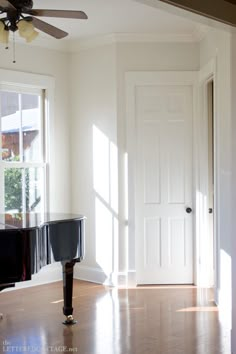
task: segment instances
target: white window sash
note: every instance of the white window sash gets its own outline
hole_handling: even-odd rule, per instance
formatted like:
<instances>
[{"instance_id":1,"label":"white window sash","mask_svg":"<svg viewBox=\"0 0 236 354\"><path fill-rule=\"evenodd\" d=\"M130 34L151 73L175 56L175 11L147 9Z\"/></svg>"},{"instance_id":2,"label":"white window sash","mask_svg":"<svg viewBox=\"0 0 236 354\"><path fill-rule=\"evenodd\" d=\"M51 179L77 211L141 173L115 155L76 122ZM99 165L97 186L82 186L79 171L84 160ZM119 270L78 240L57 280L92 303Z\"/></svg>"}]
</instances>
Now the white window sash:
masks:
<instances>
[{"instance_id":1,"label":"white window sash","mask_svg":"<svg viewBox=\"0 0 236 354\"><path fill-rule=\"evenodd\" d=\"M37 88L27 87L23 87L15 85L0 84L0 91L9 92L16 92L19 96L20 125L19 134L19 147L20 161L6 161L2 160L2 151L0 151L0 213L4 213L4 202L5 198L4 183L4 172L6 169L10 169L14 168L19 169L23 169L22 176L24 180L25 169L30 168L41 168L43 172L42 175L41 186L40 190L42 190L41 197L41 207L43 212L46 212L48 203L47 200L47 177L48 173L47 172L46 151L46 135L44 129L45 125L44 122L46 118L44 110L45 90ZM22 122L22 118L21 95L22 93L27 94L34 94L40 97L39 105L40 113L40 126L39 130L40 148L40 161L24 162L23 159L23 145ZM25 183L22 183L22 210L26 212L25 197ZM0 121L0 138L2 142L1 118ZM0 109L1 112L1 106Z\"/></svg>"}]
</instances>

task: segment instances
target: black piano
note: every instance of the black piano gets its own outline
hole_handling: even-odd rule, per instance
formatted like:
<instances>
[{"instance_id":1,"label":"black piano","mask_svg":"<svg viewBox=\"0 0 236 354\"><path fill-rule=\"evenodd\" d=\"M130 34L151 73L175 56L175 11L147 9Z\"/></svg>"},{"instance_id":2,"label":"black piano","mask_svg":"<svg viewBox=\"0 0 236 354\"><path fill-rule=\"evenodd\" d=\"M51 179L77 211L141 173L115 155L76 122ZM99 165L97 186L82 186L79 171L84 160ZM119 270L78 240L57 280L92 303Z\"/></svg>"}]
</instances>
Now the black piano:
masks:
<instances>
[{"instance_id":1,"label":"black piano","mask_svg":"<svg viewBox=\"0 0 236 354\"><path fill-rule=\"evenodd\" d=\"M66 214L57 214L18 213L14 214L0 214L0 291L6 288L15 286L16 282L31 280L33 274L37 273L41 268L54 262L62 262L64 305L63 312L66 317L64 324L73 324L77 322L73 319L72 297L73 289L73 271L75 263L83 261L84 255L84 229L85 217L80 215Z\"/></svg>"}]
</instances>

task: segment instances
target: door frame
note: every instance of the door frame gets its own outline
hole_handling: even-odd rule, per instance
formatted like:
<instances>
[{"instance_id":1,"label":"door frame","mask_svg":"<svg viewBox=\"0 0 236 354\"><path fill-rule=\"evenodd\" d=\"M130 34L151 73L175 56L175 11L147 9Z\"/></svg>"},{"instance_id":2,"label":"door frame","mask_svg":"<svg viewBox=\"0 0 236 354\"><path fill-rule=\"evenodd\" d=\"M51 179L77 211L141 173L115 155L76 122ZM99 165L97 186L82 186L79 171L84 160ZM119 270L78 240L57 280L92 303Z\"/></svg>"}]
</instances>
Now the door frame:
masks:
<instances>
[{"instance_id":1,"label":"door frame","mask_svg":"<svg viewBox=\"0 0 236 354\"><path fill-rule=\"evenodd\" d=\"M137 285L136 276L136 265L138 261L136 246L137 235L135 231L136 209L135 191L136 181L136 130L135 107L135 99L136 87L141 86L166 85L185 86L191 86L193 94L193 206L198 208L195 197L199 175L198 157L199 153L197 140L199 140L199 134L197 134L198 108L198 96L199 92L198 77L198 71L160 71L150 72L126 72L125 76L126 90L126 134L128 161L128 238L127 242L128 274L128 286L133 286ZM201 279L201 274L199 264L199 225L200 219L196 218L197 210L193 214L193 273L194 284L198 285Z\"/></svg>"},{"instance_id":2,"label":"door frame","mask_svg":"<svg viewBox=\"0 0 236 354\"><path fill-rule=\"evenodd\" d=\"M214 194L213 215L214 225L213 223L214 243L213 247L206 244L208 229L208 202L207 197L204 203L200 200L196 200L196 206L199 229L198 227L196 237L198 240L198 247L197 251L199 259L199 269L198 276L196 280L197 285L201 286L214 287L214 293L215 301L218 302L216 290L218 287L218 255L220 254L217 229L219 229L217 226L217 202L218 190L217 171L218 167L217 152L218 140L217 136L216 101L217 94L216 58L213 58L204 66L199 70L199 95L198 93L199 99L198 105L199 109L199 117L196 128L196 142L202 142L196 145L196 150L198 157L198 166L197 168L199 172L196 184L197 190L201 192L203 196L208 194L208 83L213 80L213 117L214 133L213 140L214 150L213 154L214 162L214 169L213 173L214 177ZM214 265L212 269L209 259L209 252L213 252Z\"/></svg>"}]
</instances>

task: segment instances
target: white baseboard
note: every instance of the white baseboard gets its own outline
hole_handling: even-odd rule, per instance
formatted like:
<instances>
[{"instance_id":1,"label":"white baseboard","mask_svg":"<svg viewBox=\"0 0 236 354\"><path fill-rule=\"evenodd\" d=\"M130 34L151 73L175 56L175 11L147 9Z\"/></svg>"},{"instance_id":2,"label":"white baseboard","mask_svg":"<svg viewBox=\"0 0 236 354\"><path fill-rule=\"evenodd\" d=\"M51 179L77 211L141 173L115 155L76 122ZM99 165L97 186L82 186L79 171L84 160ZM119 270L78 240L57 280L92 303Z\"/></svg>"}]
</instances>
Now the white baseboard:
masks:
<instances>
[{"instance_id":1,"label":"white baseboard","mask_svg":"<svg viewBox=\"0 0 236 354\"><path fill-rule=\"evenodd\" d=\"M128 287L135 287L137 286L136 271L137 270L129 270L128 272L128 276L127 283Z\"/></svg>"},{"instance_id":2,"label":"white baseboard","mask_svg":"<svg viewBox=\"0 0 236 354\"><path fill-rule=\"evenodd\" d=\"M113 272L106 274L103 270L98 268L85 266L80 264L76 264L74 268L74 278L87 281L105 285L109 286L122 287L136 287L136 272L132 270L128 272ZM41 269L39 273L37 273L32 276L32 280L28 281L20 282L16 283L14 288L8 288L2 291L13 291L19 289L46 284L62 280L62 268L60 263L56 263L45 267Z\"/></svg>"},{"instance_id":3,"label":"white baseboard","mask_svg":"<svg viewBox=\"0 0 236 354\"><path fill-rule=\"evenodd\" d=\"M96 283L110 286L123 287L131 287L136 286L136 273L135 271L131 271L127 273L125 272L117 272L119 273L113 272L106 274L102 269L91 267L86 266L79 264L77 264L74 269L74 278L77 279L88 281Z\"/></svg>"},{"instance_id":4,"label":"white baseboard","mask_svg":"<svg viewBox=\"0 0 236 354\"><path fill-rule=\"evenodd\" d=\"M236 353L236 339L234 335L233 336L232 328L231 330L231 353L234 354Z\"/></svg>"},{"instance_id":5,"label":"white baseboard","mask_svg":"<svg viewBox=\"0 0 236 354\"><path fill-rule=\"evenodd\" d=\"M74 278L77 279L88 281L100 284L108 285L112 286L113 284L111 277L111 274L105 274L104 271L98 268L89 267L78 264L76 264L74 268Z\"/></svg>"}]
</instances>

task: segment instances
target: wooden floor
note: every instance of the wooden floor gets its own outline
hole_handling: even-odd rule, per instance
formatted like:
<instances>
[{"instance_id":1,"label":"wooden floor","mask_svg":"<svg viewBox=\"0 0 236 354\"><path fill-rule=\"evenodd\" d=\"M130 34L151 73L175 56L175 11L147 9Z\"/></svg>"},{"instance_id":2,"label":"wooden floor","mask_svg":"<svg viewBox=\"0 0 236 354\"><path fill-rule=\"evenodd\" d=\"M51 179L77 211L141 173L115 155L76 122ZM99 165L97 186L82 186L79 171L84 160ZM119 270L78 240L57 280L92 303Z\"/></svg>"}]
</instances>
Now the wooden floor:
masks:
<instances>
[{"instance_id":1,"label":"wooden floor","mask_svg":"<svg viewBox=\"0 0 236 354\"><path fill-rule=\"evenodd\" d=\"M73 326L66 326L62 324L64 317L62 313L62 286L61 282L14 291L0 293L0 309L4 316L0 323L0 353L63 353L104 354L179 354L216 354L221 353L230 354L230 332L228 328L223 326L219 320L217 309L213 304L211 290L199 289L192 287L140 287L132 289L116 289L77 280L74 283L74 316L79 322Z\"/></svg>"}]
</instances>

